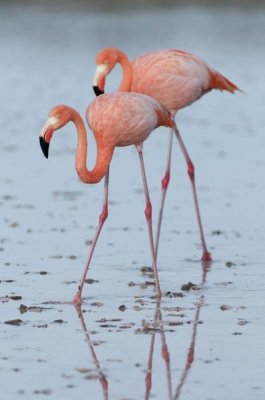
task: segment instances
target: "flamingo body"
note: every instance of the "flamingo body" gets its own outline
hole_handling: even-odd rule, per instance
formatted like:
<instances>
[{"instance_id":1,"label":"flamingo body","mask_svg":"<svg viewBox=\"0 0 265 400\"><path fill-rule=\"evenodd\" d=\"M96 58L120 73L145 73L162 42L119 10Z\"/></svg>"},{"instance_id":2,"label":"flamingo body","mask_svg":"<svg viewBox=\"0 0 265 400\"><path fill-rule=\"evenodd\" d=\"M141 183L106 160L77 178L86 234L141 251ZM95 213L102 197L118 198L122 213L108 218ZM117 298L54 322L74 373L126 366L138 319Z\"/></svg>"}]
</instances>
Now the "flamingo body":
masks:
<instances>
[{"instance_id":1,"label":"flamingo body","mask_svg":"<svg viewBox=\"0 0 265 400\"><path fill-rule=\"evenodd\" d=\"M145 141L153 130L159 126L173 126L173 122L168 111L154 99L143 94L137 93L123 93L117 92L110 94L105 94L96 98L88 107L86 114L88 124L94 133L97 143L117 147L133 145L138 145Z\"/></svg>"},{"instance_id":2,"label":"flamingo body","mask_svg":"<svg viewBox=\"0 0 265 400\"><path fill-rule=\"evenodd\" d=\"M100 51L96 58L97 67L93 83L93 88L97 96L103 93L107 74L108 75L118 62L122 66L123 76L119 89L120 93L129 91L143 93L154 98L170 111L172 118L174 117L177 111L191 104L198 99L204 94L214 89L223 90L233 93L240 89L234 84L218 72L206 64L203 60L189 52L180 50L172 49L154 51L143 54L130 62L127 56L121 50L114 48L107 48ZM194 201L203 250L202 260L205 262L211 262L211 255L206 246L199 208L197 193L195 182L195 169L184 143L176 126L172 130L175 134L187 164L187 171L191 182ZM170 176L170 172L172 145L172 133L169 139L168 153L165 174L162 180L162 189L156 241L156 254L157 252L165 198Z\"/></svg>"},{"instance_id":3,"label":"flamingo body","mask_svg":"<svg viewBox=\"0 0 265 400\"><path fill-rule=\"evenodd\" d=\"M99 222L79 286L73 302L80 305L82 291L93 254L103 225L108 215L108 196L109 174L110 165L115 146L124 146L135 145L139 154L146 204L145 214L146 216L157 296L161 296L153 239L152 220L152 207L147 184L142 151L142 143L157 126L176 127L169 112L154 99L140 93L112 93L97 97L89 106L86 113L87 121L94 134L97 147L97 156L95 166L91 171L87 169L87 134L85 125L83 120L77 111L70 107L63 105L56 106L49 112L49 117L40 134L40 144L44 154L48 158L49 145L55 131L61 128L71 121L75 124L77 130L76 171L83 183L97 183L105 176L104 189L103 207L99 218Z\"/></svg>"},{"instance_id":4,"label":"flamingo body","mask_svg":"<svg viewBox=\"0 0 265 400\"><path fill-rule=\"evenodd\" d=\"M206 62L192 53L185 51L173 49L160 50L148 52L136 58L130 63L126 55L119 50L114 48L108 48L101 51L98 55L96 61L101 73L96 75L101 78L96 80L95 84L99 83L101 89L104 89L106 75L112 70L116 63L121 63L123 70L123 78L119 90L143 93L156 99L168 109L174 115L178 110L191 104L198 99L204 94L213 89L225 90L232 93L236 90L240 90L233 83L212 68L208 66Z\"/></svg>"},{"instance_id":5,"label":"flamingo body","mask_svg":"<svg viewBox=\"0 0 265 400\"><path fill-rule=\"evenodd\" d=\"M69 122L74 122L77 128L78 138L76 156L76 170L81 180L85 183L97 183L107 174L115 147L121 146L138 145L145 141L152 131L159 126L173 127L174 123L168 111L154 99L143 94L137 93L113 93L111 94L105 94L96 98L89 106L86 113L87 121L94 135L97 147L97 156L96 163L93 170L89 171L86 166L87 150L87 135L85 126L81 117L75 110L68 106L60 105L53 108L50 113L49 117L42 130L40 137L41 145L46 157L48 157L48 146L52 138L54 131L59 129Z\"/></svg>"}]
</instances>

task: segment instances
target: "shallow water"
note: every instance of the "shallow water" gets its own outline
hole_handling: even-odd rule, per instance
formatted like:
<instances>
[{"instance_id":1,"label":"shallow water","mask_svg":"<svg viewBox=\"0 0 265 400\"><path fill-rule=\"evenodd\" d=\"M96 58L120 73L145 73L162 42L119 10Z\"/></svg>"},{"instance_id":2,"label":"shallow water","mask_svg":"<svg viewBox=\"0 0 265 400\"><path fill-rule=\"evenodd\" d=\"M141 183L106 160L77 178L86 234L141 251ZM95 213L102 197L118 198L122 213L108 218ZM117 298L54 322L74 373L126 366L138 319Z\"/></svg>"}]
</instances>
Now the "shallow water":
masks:
<instances>
[{"instance_id":1,"label":"shallow water","mask_svg":"<svg viewBox=\"0 0 265 400\"><path fill-rule=\"evenodd\" d=\"M265 38L264 11L254 9L178 8L106 13L82 8L34 7L0 4L0 31L2 42L0 70L2 78L1 101L1 147L0 250L1 262L0 387L3 400L26 399L115 399L119 400L158 399L264 399L263 369L265 360L264 341L264 173L264 54L261 50ZM123 48L131 58L153 48L175 47L189 50L199 55L241 87L245 94L211 93L178 115L178 125L195 165L199 196L207 242L214 259L211 269L205 275L200 262L201 250L186 167L178 148L174 148L172 177L168 193L158 261L163 298L160 306L155 302L151 276L141 268L151 264L143 209L144 203L137 155L134 148L118 149L112 163L110 181L110 206L109 215L94 256L85 291L81 317L69 302L76 290L101 207L103 185L85 186L77 179L74 167L75 136L71 124L54 137L49 160L44 159L39 148L38 135L51 107L60 103L70 104L83 114L92 97L91 82L94 72L94 58L99 49L112 45ZM158 129L146 143L144 149L151 196L155 215L158 207L167 143L167 129ZM115 90L121 76L117 67L108 83L108 90ZM95 147L92 139L89 148L89 166L95 161ZM188 291L180 289L187 281L198 285Z\"/></svg>"}]
</instances>

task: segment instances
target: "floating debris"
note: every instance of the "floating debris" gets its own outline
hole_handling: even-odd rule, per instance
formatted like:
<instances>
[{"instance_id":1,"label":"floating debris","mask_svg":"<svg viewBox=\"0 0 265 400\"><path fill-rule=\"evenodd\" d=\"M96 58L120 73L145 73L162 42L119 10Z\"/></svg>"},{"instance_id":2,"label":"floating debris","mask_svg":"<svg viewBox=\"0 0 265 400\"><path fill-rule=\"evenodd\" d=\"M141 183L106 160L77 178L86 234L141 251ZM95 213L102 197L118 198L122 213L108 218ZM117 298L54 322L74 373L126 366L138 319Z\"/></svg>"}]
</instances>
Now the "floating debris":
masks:
<instances>
[{"instance_id":1,"label":"floating debris","mask_svg":"<svg viewBox=\"0 0 265 400\"><path fill-rule=\"evenodd\" d=\"M48 324L43 324L35 325L34 323L33 327L40 328L48 328Z\"/></svg>"},{"instance_id":2,"label":"floating debris","mask_svg":"<svg viewBox=\"0 0 265 400\"><path fill-rule=\"evenodd\" d=\"M12 300L17 301L22 299L22 296L18 295L10 295L12 296L7 296L8 298Z\"/></svg>"},{"instance_id":3,"label":"floating debris","mask_svg":"<svg viewBox=\"0 0 265 400\"><path fill-rule=\"evenodd\" d=\"M184 322L182 321L170 321L166 324L169 326L180 326L184 325Z\"/></svg>"},{"instance_id":4,"label":"floating debris","mask_svg":"<svg viewBox=\"0 0 265 400\"><path fill-rule=\"evenodd\" d=\"M142 267L140 268L142 269L140 269L143 274L152 274L153 276L153 269L152 267L144 266Z\"/></svg>"},{"instance_id":5,"label":"floating debris","mask_svg":"<svg viewBox=\"0 0 265 400\"><path fill-rule=\"evenodd\" d=\"M136 324L133 322L130 322L123 324L118 328L123 329L127 329L131 328Z\"/></svg>"},{"instance_id":6,"label":"floating debris","mask_svg":"<svg viewBox=\"0 0 265 400\"><path fill-rule=\"evenodd\" d=\"M220 309L223 311L225 311L233 309L233 307L232 306L223 304L223 305L220 306Z\"/></svg>"},{"instance_id":7,"label":"floating debris","mask_svg":"<svg viewBox=\"0 0 265 400\"><path fill-rule=\"evenodd\" d=\"M52 390L50 389L44 389L40 390L34 390L34 392L32 393L37 394L44 395L48 396L46 395L50 395L52 394Z\"/></svg>"},{"instance_id":8,"label":"floating debris","mask_svg":"<svg viewBox=\"0 0 265 400\"><path fill-rule=\"evenodd\" d=\"M104 318L102 318L99 320L94 321L98 323L113 322L120 322L123 320L120 318L110 319Z\"/></svg>"},{"instance_id":9,"label":"floating debris","mask_svg":"<svg viewBox=\"0 0 265 400\"><path fill-rule=\"evenodd\" d=\"M105 304L101 302L93 302L92 304L91 302L91 306L96 307L101 307Z\"/></svg>"},{"instance_id":10,"label":"floating debris","mask_svg":"<svg viewBox=\"0 0 265 400\"><path fill-rule=\"evenodd\" d=\"M90 284L98 283L99 281L100 280L96 280L91 278L87 278L86 280L85 278L85 283Z\"/></svg>"},{"instance_id":11,"label":"floating debris","mask_svg":"<svg viewBox=\"0 0 265 400\"><path fill-rule=\"evenodd\" d=\"M61 319L56 319L58 320L54 320L53 323L57 324L61 324L68 323L66 322Z\"/></svg>"},{"instance_id":12,"label":"floating debris","mask_svg":"<svg viewBox=\"0 0 265 400\"><path fill-rule=\"evenodd\" d=\"M184 297L184 294L181 292L173 292L169 291L165 293L165 296L168 297L173 298L180 297Z\"/></svg>"},{"instance_id":13,"label":"floating debris","mask_svg":"<svg viewBox=\"0 0 265 400\"><path fill-rule=\"evenodd\" d=\"M155 284L155 282L151 281L153 282L149 281L146 281L142 283L141 282L140 287L141 289L145 289L149 287L147 286L154 286Z\"/></svg>"},{"instance_id":14,"label":"floating debris","mask_svg":"<svg viewBox=\"0 0 265 400\"><path fill-rule=\"evenodd\" d=\"M29 306L29 307L23 304L21 304L19 308L19 310L21 314L25 313L29 311L30 312L37 312L39 313L43 311L52 309L53 308L48 308L37 306Z\"/></svg>"},{"instance_id":15,"label":"floating debris","mask_svg":"<svg viewBox=\"0 0 265 400\"><path fill-rule=\"evenodd\" d=\"M236 266L236 263L229 261L227 261L225 265L227 266L225 267L231 268L232 266Z\"/></svg>"},{"instance_id":16,"label":"floating debris","mask_svg":"<svg viewBox=\"0 0 265 400\"><path fill-rule=\"evenodd\" d=\"M15 320L11 320L5 321L5 324L16 326L20 326L20 325L25 323L20 319L13 319Z\"/></svg>"},{"instance_id":17,"label":"floating debris","mask_svg":"<svg viewBox=\"0 0 265 400\"><path fill-rule=\"evenodd\" d=\"M190 291L191 289L194 290L200 290L200 287L195 284L191 282L187 282L189 283L184 284L181 286L181 290L186 291Z\"/></svg>"},{"instance_id":18,"label":"floating debris","mask_svg":"<svg viewBox=\"0 0 265 400\"><path fill-rule=\"evenodd\" d=\"M249 321L243 320L239 320L238 325L243 326L247 325L247 324L251 322Z\"/></svg>"},{"instance_id":19,"label":"floating debris","mask_svg":"<svg viewBox=\"0 0 265 400\"><path fill-rule=\"evenodd\" d=\"M224 232L220 230L214 230L210 233L214 236L216 235L216 236L224 234Z\"/></svg>"},{"instance_id":20,"label":"floating debris","mask_svg":"<svg viewBox=\"0 0 265 400\"><path fill-rule=\"evenodd\" d=\"M24 272L24 275L31 274L48 275L47 274L49 273L46 271L33 271L35 272L29 271Z\"/></svg>"}]
</instances>

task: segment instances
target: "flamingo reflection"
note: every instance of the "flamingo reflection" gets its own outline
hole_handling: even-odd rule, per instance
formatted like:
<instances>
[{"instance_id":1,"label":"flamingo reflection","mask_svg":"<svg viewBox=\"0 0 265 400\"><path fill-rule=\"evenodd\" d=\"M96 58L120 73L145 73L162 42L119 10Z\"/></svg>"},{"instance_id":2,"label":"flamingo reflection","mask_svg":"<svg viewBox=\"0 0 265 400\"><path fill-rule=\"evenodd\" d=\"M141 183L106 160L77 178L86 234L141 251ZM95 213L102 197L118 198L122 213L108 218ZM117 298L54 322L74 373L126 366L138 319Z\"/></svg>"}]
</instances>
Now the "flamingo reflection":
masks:
<instances>
[{"instance_id":1,"label":"flamingo reflection","mask_svg":"<svg viewBox=\"0 0 265 400\"><path fill-rule=\"evenodd\" d=\"M98 376L99 381L102 388L103 396L103 400L107 400L109 399L108 394L108 382L105 375L102 370L94 349L93 345L88 332L84 319L83 313L81 309L80 305L76 305L75 308L77 312L82 328L83 331L85 335L85 339L87 343L94 363Z\"/></svg>"},{"instance_id":2,"label":"flamingo reflection","mask_svg":"<svg viewBox=\"0 0 265 400\"><path fill-rule=\"evenodd\" d=\"M161 305L161 301L157 299L153 323L147 366L147 370L145 378L145 400L149 400L152 386L152 379L153 359L155 340L155 335L159 332L161 338L162 354L162 358L164 359L166 371L166 377L168 392L168 400L177 400L180 398L181 392L193 363L195 358L195 347L201 309L204 304L204 292L200 297L198 302L196 305L194 317L192 321L192 333L189 347L187 353L185 366L178 382L174 396L173 397L172 384L172 378L170 362L170 355L168 349L162 316ZM207 274L209 270L209 266L202 266L202 274L200 286L201 290L202 290L206 282Z\"/></svg>"},{"instance_id":3,"label":"flamingo reflection","mask_svg":"<svg viewBox=\"0 0 265 400\"><path fill-rule=\"evenodd\" d=\"M195 349L197 333L198 328L201 309L204 304L204 297L205 299L204 292L200 297L195 309L195 316L194 314L192 333L190 345L187 354L186 363L184 367L183 371L176 389L175 395L173 400L176 400L180 398L182 388L186 380L194 360ZM202 289L206 282L206 278L210 268L209 266L204 265L202 268L201 289Z\"/></svg>"},{"instance_id":4,"label":"flamingo reflection","mask_svg":"<svg viewBox=\"0 0 265 400\"><path fill-rule=\"evenodd\" d=\"M203 290L209 268L203 267L202 270L202 275L200 284L200 288L202 292L195 307L194 316L191 323L192 329L190 342L187 350L186 359L182 372L176 386L175 392L173 391L172 384L172 374L170 356L166 339L166 334L165 323L162 316L163 306L161 308L161 299L156 299L153 322L145 327L147 333L151 333L145 380L145 387L144 400L149 400L151 396L152 384L153 362L156 336L159 335L161 343L161 356L165 366L165 373L167 389L167 394L164 398L170 400L176 400L180 399L183 387L187 381L187 378L195 359L195 349L200 319L201 309L205 301L205 295ZM89 332L86 326L80 305L75 306L85 337L87 343L98 375L98 379L102 389L103 396L103 400L109 400L108 387L108 381L101 367L93 346L92 340L90 338Z\"/></svg>"},{"instance_id":5,"label":"flamingo reflection","mask_svg":"<svg viewBox=\"0 0 265 400\"><path fill-rule=\"evenodd\" d=\"M170 358L166 341L165 332L164 332L162 316L161 307L161 300L157 298L153 324L150 344L148 360L147 365L147 370L145 378L145 388L146 386L145 395L145 400L149 400L152 386L152 374L153 358L155 339L156 333L159 332L161 339L161 351L162 357L165 361L166 373L168 392L168 396L169 400L172 400L172 386L171 375L170 362Z\"/></svg>"}]
</instances>

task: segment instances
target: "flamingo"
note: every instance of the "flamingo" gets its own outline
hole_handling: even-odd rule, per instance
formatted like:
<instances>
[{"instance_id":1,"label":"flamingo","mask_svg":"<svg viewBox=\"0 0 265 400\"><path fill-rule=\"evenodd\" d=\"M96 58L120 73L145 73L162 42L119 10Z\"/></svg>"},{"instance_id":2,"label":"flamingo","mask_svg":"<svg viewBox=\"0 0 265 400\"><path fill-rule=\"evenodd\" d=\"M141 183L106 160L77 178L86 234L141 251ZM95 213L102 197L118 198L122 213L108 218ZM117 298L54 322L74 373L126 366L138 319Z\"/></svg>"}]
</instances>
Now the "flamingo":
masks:
<instances>
[{"instance_id":1,"label":"flamingo","mask_svg":"<svg viewBox=\"0 0 265 400\"><path fill-rule=\"evenodd\" d=\"M203 60L189 52L180 50L172 49L148 52L136 58L131 62L123 52L116 48L105 48L99 52L96 58L97 67L93 83L93 88L97 96L104 93L105 82L106 76L110 73L117 63L121 65L123 72L123 77L118 90L125 93L129 91L143 93L156 99L170 111L174 120L177 111L191 104L205 94L213 89L225 90L232 93L240 89L225 77L207 65ZM162 189L155 246L156 256L158 251L159 239L165 199L167 189L170 178L170 172L173 132L175 133L178 142L187 164L187 170L191 183L193 196L203 252L202 261L207 263L212 261L211 253L207 249L200 213L195 180L195 169L176 124L171 130L169 138L168 153L167 157L165 174L162 180Z\"/></svg>"},{"instance_id":2,"label":"flamingo","mask_svg":"<svg viewBox=\"0 0 265 400\"><path fill-rule=\"evenodd\" d=\"M98 182L104 177L104 186L103 207L88 258L76 294L73 299L74 304L81 304L82 291L93 254L103 225L108 216L108 200L109 170L112 157L116 147L135 145L139 155L146 205L145 212L147 223L155 282L156 294L161 297L153 237L152 218L152 205L150 199L145 171L143 155L143 143L154 129L160 126L171 127L175 125L169 112L153 98L139 93L118 93L105 94L96 98L87 108L86 117L88 124L94 134L97 147L97 156L95 164L92 170L87 170L87 134L85 124L79 113L69 106L61 105L54 107L50 112L47 120L40 133L40 144L45 157L48 158L50 142L55 131L61 128L69 122L73 122L77 130L77 144L75 164L77 173L82 182L94 184Z\"/></svg>"}]
</instances>

